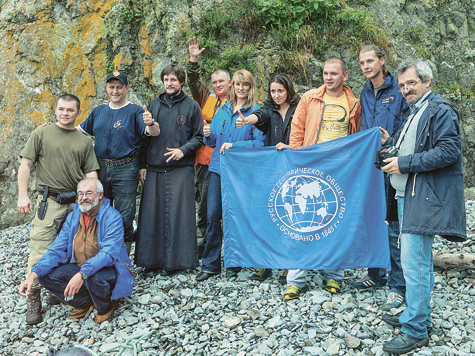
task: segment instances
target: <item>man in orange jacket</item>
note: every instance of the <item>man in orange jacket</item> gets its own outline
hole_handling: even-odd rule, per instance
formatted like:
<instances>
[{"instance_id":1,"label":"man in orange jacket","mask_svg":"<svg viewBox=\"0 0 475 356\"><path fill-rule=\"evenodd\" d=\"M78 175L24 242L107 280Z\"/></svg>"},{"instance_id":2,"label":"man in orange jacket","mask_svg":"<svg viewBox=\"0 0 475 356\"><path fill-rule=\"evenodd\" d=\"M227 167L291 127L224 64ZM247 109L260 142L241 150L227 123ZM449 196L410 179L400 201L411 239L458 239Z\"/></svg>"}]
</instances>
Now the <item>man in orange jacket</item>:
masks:
<instances>
[{"instance_id":1,"label":"man in orange jacket","mask_svg":"<svg viewBox=\"0 0 475 356\"><path fill-rule=\"evenodd\" d=\"M189 47L190 59L187 69L188 84L194 100L197 101L201 109L206 125L210 125L211 121L219 108L222 105L229 99L229 95L231 84L230 74L224 70L217 70L211 76L212 86L215 94L212 94L200 79L201 70L198 62L199 57L205 48L199 49L199 40L195 38L188 40ZM208 169L211 155L214 149L202 144L196 153L195 176L195 199L198 205L197 212L197 232L199 256L200 258L205 245L207 222L207 197L209 178L210 175Z\"/></svg>"},{"instance_id":2,"label":"man in orange jacket","mask_svg":"<svg viewBox=\"0 0 475 356\"><path fill-rule=\"evenodd\" d=\"M361 107L359 102L354 96L350 89L343 84L348 79L348 71L345 61L337 57L333 57L324 62L323 73L324 84L318 88L310 90L303 95L296 109L291 126L290 147L296 149L340 138L358 132L360 128L360 117ZM309 289L306 280L307 270L297 270L289 270L287 277L288 290L285 294L285 299L294 299ZM344 270L326 270L324 277L324 288L332 293L338 293L344 276Z\"/></svg>"}]
</instances>

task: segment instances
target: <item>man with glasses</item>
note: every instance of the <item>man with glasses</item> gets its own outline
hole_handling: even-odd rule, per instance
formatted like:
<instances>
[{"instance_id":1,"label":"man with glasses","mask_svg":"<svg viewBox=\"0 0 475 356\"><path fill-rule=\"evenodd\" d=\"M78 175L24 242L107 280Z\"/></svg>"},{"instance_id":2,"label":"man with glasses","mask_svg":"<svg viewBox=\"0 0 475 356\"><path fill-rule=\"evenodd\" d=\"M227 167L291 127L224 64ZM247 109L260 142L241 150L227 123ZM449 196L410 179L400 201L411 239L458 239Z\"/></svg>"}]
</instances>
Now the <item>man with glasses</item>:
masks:
<instances>
[{"instance_id":1,"label":"man with glasses","mask_svg":"<svg viewBox=\"0 0 475 356\"><path fill-rule=\"evenodd\" d=\"M95 322L99 324L111 320L118 305L118 299L132 295L133 283L133 278L130 271L131 265L123 238L124 232L121 215L110 204L109 200L103 197L103 187L99 180L92 178L87 178L80 181L77 188L78 203L74 205L73 211L67 218L62 230L49 249L33 267L28 277L19 287L19 295L24 296L31 294L33 283L37 280L44 287L71 306L75 308L69 314L69 319L76 319L84 317L91 308L95 307L97 311Z\"/></svg>"},{"instance_id":2,"label":"man with glasses","mask_svg":"<svg viewBox=\"0 0 475 356\"><path fill-rule=\"evenodd\" d=\"M359 132L360 128L360 104L351 91L344 83L348 77L348 71L345 61L337 57L333 57L324 62L323 73L324 84L318 88L305 93L297 106L291 126L290 147L296 149L325 142ZM287 277L288 290L285 294L285 299L294 299L309 289L306 280L307 270L289 270ZM344 278L344 270L326 270L324 277L324 289L332 293L339 293L340 285Z\"/></svg>"},{"instance_id":3,"label":"man with glasses","mask_svg":"<svg viewBox=\"0 0 475 356\"><path fill-rule=\"evenodd\" d=\"M33 265L39 260L52 244L61 227L62 222L71 211L75 198L76 185L84 176L97 178L96 172L99 168L91 141L75 129L75 120L80 114L80 100L75 96L68 93L59 97L55 110L57 123L48 126L40 127L33 131L21 153L21 162L18 172L18 197L17 208L20 213L28 216L33 210L33 205L28 196L27 188L32 167L36 162L36 185L37 195L35 216L31 225L29 254L27 274L29 274ZM42 322L40 293L42 288L37 282L32 285L31 293L28 294L26 320L28 324L33 325ZM59 299L48 297L47 304L57 304Z\"/></svg>"},{"instance_id":4,"label":"man with glasses","mask_svg":"<svg viewBox=\"0 0 475 356\"><path fill-rule=\"evenodd\" d=\"M367 45L360 50L359 58L361 70L368 80L360 96L361 108L361 131L376 127L382 127L391 135L397 132L403 121L403 111L408 105L399 91L396 77L386 68L386 53L381 47L374 45ZM389 284L390 292L385 303L380 309L387 310L400 306L404 302L405 288L405 283L400 260L400 250L398 246L399 228L398 220L389 222L388 230L391 265L391 269L388 277L386 268L368 268L368 274L352 284L352 287L360 289L373 288L379 288ZM389 183L389 176L385 173L385 192Z\"/></svg>"},{"instance_id":5,"label":"man with glasses","mask_svg":"<svg viewBox=\"0 0 475 356\"><path fill-rule=\"evenodd\" d=\"M432 71L428 64L421 60L413 60L409 59L400 64L395 73L401 93L409 105L404 126L394 137L389 137L387 130L381 129L383 143L394 145L398 151L395 157L387 158L382 170L390 175L390 189L388 193L388 220L395 220L396 211L401 228L400 242L401 246L401 263L406 284L406 310L395 315L389 314L383 315L382 320L391 325L401 327L401 331L395 338L383 345L383 350L390 353L401 354L429 344L428 329L431 325L431 315L430 297L434 282L432 246L436 234L452 241L462 241L466 239L466 223L464 193L464 182L462 164L461 137L458 112L443 98L431 91Z\"/></svg>"}]
</instances>

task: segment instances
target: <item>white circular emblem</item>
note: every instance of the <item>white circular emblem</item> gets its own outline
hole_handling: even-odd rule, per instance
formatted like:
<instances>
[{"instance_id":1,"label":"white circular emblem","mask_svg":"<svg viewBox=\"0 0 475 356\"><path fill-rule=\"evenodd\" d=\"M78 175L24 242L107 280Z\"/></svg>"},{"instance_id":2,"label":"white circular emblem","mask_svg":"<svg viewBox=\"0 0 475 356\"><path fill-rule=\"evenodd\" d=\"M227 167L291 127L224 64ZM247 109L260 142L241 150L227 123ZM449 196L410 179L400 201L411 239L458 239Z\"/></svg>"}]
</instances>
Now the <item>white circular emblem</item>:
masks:
<instances>
[{"instance_id":1,"label":"white circular emblem","mask_svg":"<svg viewBox=\"0 0 475 356\"><path fill-rule=\"evenodd\" d=\"M288 228L301 233L305 233L314 232L322 229L329 225L338 214L339 201L336 193L333 187L325 180L315 176L309 175L295 175L286 180L275 195L274 203L275 213L278 219Z\"/></svg>"}]
</instances>

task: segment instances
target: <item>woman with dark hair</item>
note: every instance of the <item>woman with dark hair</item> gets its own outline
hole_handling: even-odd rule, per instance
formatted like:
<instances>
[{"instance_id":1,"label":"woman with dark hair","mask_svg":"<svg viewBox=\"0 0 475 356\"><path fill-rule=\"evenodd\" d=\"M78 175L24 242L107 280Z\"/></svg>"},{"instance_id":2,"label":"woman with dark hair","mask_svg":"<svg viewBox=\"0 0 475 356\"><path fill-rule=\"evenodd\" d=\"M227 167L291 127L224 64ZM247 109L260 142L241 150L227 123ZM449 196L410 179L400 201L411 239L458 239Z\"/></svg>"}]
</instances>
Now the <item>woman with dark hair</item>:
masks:
<instances>
[{"instance_id":1,"label":"woman with dark hair","mask_svg":"<svg viewBox=\"0 0 475 356\"><path fill-rule=\"evenodd\" d=\"M270 78L268 88L268 98L263 107L246 117L241 114L236 123L236 127L241 128L245 125L250 124L254 124L256 128L265 133L265 146L276 146L277 151L286 148L290 148L289 141L292 118L300 98L295 91L292 83L288 76L284 74L276 74ZM263 281L272 274L272 270L261 268L254 274L250 278L254 280ZM286 285L287 269L279 279L279 283Z\"/></svg>"},{"instance_id":2,"label":"woman with dark hair","mask_svg":"<svg viewBox=\"0 0 475 356\"><path fill-rule=\"evenodd\" d=\"M264 135L253 126L236 128L236 121L240 115L248 116L260 107L256 104L256 87L254 79L251 73L243 69L235 72L232 81L230 101L222 105L218 110L212 121L210 126L204 126L203 131L205 137L203 142L208 146L214 148L209 165L210 176L207 201L207 231L205 248L202 257L202 271L196 276L196 281L200 282L220 273L221 269L221 250L223 233L221 228L222 212L220 157L227 149L251 147L262 147L264 143ZM240 271L240 267L227 268L227 278L235 276Z\"/></svg>"}]
</instances>

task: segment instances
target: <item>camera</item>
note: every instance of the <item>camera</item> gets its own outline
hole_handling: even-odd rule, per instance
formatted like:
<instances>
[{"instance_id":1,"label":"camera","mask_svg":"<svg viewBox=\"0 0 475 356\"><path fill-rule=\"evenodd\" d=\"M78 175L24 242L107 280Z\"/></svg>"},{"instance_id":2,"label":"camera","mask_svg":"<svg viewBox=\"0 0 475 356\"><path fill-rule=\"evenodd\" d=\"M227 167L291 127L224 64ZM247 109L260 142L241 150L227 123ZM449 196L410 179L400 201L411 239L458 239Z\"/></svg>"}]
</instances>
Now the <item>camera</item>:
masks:
<instances>
[{"instance_id":1,"label":"camera","mask_svg":"<svg viewBox=\"0 0 475 356\"><path fill-rule=\"evenodd\" d=\"M385 159L392 157L396 157L398 152L398 151L397 147L393 146L385 145L387 146L384 146L376 152L376 160L375 164L376 168L380 169L384 166L388 164L389 163L384 162Z\"/></svg>"}]
</instances>

